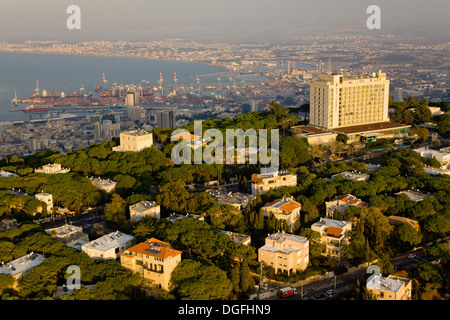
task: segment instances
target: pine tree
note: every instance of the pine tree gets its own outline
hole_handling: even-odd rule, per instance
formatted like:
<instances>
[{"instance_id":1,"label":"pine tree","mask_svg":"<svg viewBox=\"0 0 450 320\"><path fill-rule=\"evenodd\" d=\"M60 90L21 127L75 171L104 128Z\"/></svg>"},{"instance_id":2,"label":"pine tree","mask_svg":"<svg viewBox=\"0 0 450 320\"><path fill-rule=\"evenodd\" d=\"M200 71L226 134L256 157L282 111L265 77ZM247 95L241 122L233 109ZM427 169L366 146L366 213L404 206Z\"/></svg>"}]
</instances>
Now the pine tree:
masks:
<instances>
[{"instance_id":1,"label":"pine tree","mask_svg":"<svg viewBox=\"0 0 450 320\"><path fill-rule=\"evenodd\" d=\"M250 273L250 269L246 260L245 259L242 263L240 273L240 283L241 291L244 292L248 292L254 285L254 280Z\"/></svg>"}]
</instances>

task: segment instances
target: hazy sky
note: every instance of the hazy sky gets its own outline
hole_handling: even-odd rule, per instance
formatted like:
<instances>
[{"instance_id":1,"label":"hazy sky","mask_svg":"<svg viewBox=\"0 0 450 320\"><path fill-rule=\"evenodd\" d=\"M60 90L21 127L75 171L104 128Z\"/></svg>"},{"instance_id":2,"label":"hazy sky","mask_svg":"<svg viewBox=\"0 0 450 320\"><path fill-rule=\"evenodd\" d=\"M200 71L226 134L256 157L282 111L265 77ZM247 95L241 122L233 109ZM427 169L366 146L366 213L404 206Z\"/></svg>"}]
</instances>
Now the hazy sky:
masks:
<instances>
[{"instance_id":1,"label":"hazy sky","mask_svg":"<svg viewBox=\"0 0 450 320\"><path fill-rule=\"evenodd\" d=\"M369 5L375 4L381 7L381 31L387 33L413 32L419 34L429 34L449 37L450 29L450 0L280 0L126 0L0 0L0 40L21 41L26 39L79 41L84 40L150 40L178 37L194 40L259 41L279 39L286 36L305 32L346 31L372 32L366 28L366 21L369 16L365 11ZM66 12L66 8L74 3L81 8L81 30L67 30L66 21L69 16Z\"/></svg>"}]
</instances>

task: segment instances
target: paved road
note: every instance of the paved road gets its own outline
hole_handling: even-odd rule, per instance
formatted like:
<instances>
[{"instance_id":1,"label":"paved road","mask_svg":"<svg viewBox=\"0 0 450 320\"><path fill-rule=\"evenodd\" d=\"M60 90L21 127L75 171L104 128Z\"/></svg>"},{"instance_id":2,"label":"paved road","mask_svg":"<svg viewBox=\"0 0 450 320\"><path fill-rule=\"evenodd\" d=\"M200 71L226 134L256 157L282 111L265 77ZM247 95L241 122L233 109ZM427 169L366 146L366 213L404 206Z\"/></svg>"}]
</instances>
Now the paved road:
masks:
<instances>
[{"instance_id":1,"label":"paved road","mask_svg":"<svg viewBox=\"0 0 450 320\"><path fill-rule=\"evenodd\" d=\"M303 296L309 299L316 299L315 296L320 293L326 295L319 300L330 298L326 294L327 290L334 289L334 285L336 281L336 292L338 293L352 289L356 283L356 279L361 278L365 275L366 271L367 270L363 269L350 273L346 273L338 276L335 278L322 280L303 286ZM413 252L417 257L414 259L409 259L407 254L400 255L391 259L391 263L393 264L396 271L402 268L409 268L425 258L425 249L419 249ZM295 296L286 299L301 300L301 286L295 286L299 294ZM269 300L277 300L282 299L277 295L269 298Z\"/></svg>"}]
</instances>

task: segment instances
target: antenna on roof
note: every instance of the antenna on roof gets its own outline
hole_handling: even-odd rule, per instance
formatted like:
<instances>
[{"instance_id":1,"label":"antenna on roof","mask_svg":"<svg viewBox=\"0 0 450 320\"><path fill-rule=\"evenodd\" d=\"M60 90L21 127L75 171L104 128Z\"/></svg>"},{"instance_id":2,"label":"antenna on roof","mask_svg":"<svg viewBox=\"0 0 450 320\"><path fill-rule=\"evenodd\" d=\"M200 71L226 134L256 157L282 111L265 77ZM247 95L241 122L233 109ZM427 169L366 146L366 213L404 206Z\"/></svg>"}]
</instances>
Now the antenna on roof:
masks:
<instances>
[{"instance_id":1,"label":"antenna on roof","mask_svg":"<svg viewBox=\"0 0 450 320\"><path fill-rule=\"evenodd\" d=\"M329 57L328 62L328 71L330 75L331 73L331 57Z\"/></svg>"}]
</instances>

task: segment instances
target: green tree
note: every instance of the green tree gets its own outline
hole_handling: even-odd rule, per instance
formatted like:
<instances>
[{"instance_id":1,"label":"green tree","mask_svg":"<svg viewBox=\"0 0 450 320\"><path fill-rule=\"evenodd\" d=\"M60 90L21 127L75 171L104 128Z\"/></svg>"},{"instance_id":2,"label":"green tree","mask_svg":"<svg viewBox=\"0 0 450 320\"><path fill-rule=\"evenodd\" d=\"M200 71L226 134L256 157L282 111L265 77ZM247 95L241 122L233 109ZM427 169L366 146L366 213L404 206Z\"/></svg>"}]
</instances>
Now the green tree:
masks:
<instances>
[{"instance_id":1,"label":"green tree","mask_svg":"<svg viewBox=\"0 0 450 320\"><path fill-rule=\"evenodd\" d=\"M103 217L106 221L115 225L118 226L122 225L126 220L127 219L126 214L126 202L119 195L114 193L112 197L112 199L110 203L106 204L105 209L104 208L105 213Z\"/></svg>"},{"instance_id":2,"label":"green tree","mask_svg":"<svg viewBox=\"0 0 450 320\"><path fill-rule=\"evenodd\" d=\"M185 259L180 262L174 270L171 277L171 282L177 286L176 290L181 299L194 300L221 300L228 299L233 289L231 281L226 277L226 273L213 265L205 265L200 262L189 259Z\"/></svg>"}]
</instances>

